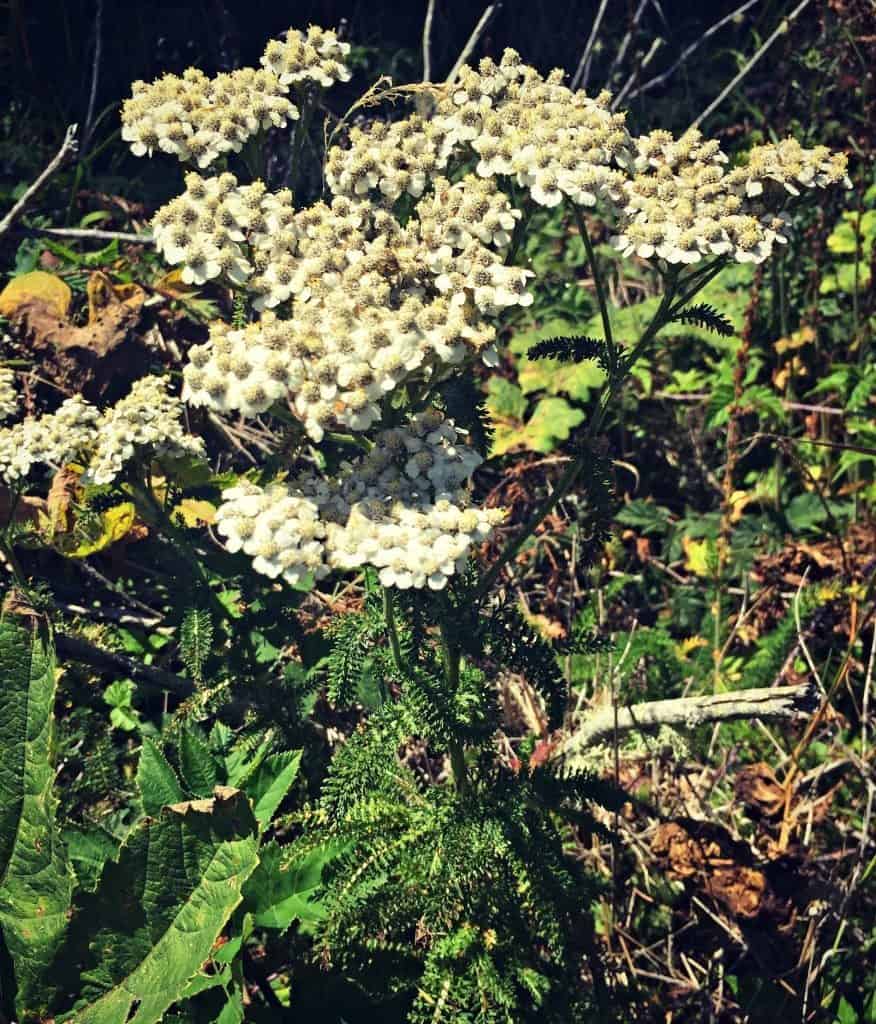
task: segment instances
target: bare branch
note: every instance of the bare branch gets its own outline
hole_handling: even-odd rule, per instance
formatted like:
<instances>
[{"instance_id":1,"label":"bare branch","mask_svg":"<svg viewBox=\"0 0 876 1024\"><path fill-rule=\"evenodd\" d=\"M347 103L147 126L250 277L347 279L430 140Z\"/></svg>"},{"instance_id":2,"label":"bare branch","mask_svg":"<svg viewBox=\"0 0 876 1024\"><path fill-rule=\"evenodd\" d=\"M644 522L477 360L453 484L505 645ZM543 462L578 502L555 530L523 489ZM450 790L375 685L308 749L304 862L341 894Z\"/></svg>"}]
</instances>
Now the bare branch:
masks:
<instances>
[{"instance_id":1,"label":"bare branch","mask_svg":"<svg viewBox=\"0 0 876 1024\"><path fill-rule=\"evenodd\" d=\"M15 229L34 235L54 237L104 241L117 240L140 244L154 244L153 235L82 228L42 228L19 227Z\"/></svg>"},{"instance_id":2,"label":"bare branch","mask_svg":"<svg viewBox=\"0 0 876 1024\"><path fill-rule=\"evenodd\" d=\"M497 2L487 6L445 81L448 86L453 83L459 71L469 58L481 36L494 16L501 7L501 3Z\"/></svg>"},{"instance_id":3,"label":"bare branch","mask_svg":"<svg viewBox=\"0 0 876 1024\"><path fill-rule=\"evenodd\" d=\"M642 72L650 63L663 44L663 40L660 36L656 36L653 40L649 49L639 64L633 71L622 88L614 98L609 109L613 111L617 109L627 96L630 89L638 79Z\"/></svg>"},{"instance_id":4,"label":"bare branch","mask_svg":"<svg viewBox=\"0 0 876 1024\"><path fill-rule=\"evenodd\" d=\"M98 647L80 638L56 632L55 637L56 648L60 657L90 665L101 670L114 672L131 678L140 683L161 691L168 691L187 698L196 690L192 680L172 673L149 666L134 658Z\"/></svg>"},{"instance_id":5,"label":"bare branch","mask_svg":"<svg viewBox=\"0 0 876 1024\"><path fill-rule=\"evenodd\" d=\"M422 41L423 69L423 82L427 83L431 81L431 34L436 0L428 0L428 5L424 23Z\"/></svg>"},{"instance_id":6,"label":"bare branch","mask_svg":"<svg viewBox=\"0 0 876 1024\"><path fill-rule=\"evenodd\" d=\"M25 210L45 184L57 171L68 157L75 153L77 148L76 135L79 126L74 124L67 127L63 142L57 153L42 172L28 188L0 223L0 236L6 233Z\"/></svg>"},{"instance_id":7,"label":"bare branch","mask_svg":"<svg viewBox=\"0 0 876 1024\"><path fill-rule=\"evenodd\" d=\"M610 739L616 730L620 734L636 731L650 731L663 725L688 729L707 723L738 719L789 718L813 713L819 702L817 691L812 683L792 687L756 688L713 695L654 701L616 709L609 707L585 714L564 741L556 754L560 758L578 753L588 747Z\"/></svg>"},{"instance_id":8,"label":"bare branch","mask_svg":"<svg viewBox=\"0 0 876 1024\"><path fill-rule=\"evenodd\" d=\"M684 50L679 57L668 69L644 83L629 94L629 101L668 80L687 60L699 47L726 24L739 17L762 0L748 0L733 11L716 22Z\"/></svg>"},{"instance_id":9,"label":"bare branch","mask_svg":"<svg viewBox=\"0 0 876 1024\"><path fill-rule=\"evenodd\" d=\"M607 0L602 0L595 18L583 53L571 82L571 89L585 88L589 77L592 52L596 42L601 24L607 5Z\"/></svg>"},{"instance_id":10,"label":"bare branch","mask_svg":"<svg viewBox=\"0 0 876 1024\"><path fill-rule=\"evenodd\" d=\"M610 82L615 71L623 61L630 43L634 34L637 29L648 0L640 0L639 6L636 10L631 22L616 52L606 76L606 85Z\"/></svg>"},{"instance_id":11,"label":"bare branch","mask_svg":"<svg viewBox=\"0 0 876 1024\"><path fill-rule=\"evenodd\" d=\"M696 128L712 113L718 108L723 101L746 76L765 54L779 36L787 32L795 20L809 4L812 0L802 0L797 6L787 17L783 18L778 26L749 61L721 92L711 104L693 121L688 130Z\"/></svg>"},{"instance_id":12,"label":"bare branch","mask_svg":"<svg viewBox=\"0 0 876 1024\"><path fill-rule=\"evenodd\" d=\"M95 110L102 51L103 0L97 0L96 5L94 31L94 48L90 91L80 150L80 161L84 158L89 147L95 124Z\"/></svg>"}]
</instances>

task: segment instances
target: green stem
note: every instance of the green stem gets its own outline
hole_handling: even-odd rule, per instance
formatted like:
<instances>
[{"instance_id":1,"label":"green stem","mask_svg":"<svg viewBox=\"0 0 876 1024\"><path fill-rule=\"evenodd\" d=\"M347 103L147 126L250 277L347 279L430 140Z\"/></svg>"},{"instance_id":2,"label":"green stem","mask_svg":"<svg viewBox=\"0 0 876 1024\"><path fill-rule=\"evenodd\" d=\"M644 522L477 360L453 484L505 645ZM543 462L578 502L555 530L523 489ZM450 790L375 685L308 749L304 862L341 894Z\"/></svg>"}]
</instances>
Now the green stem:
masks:
<instances>
[{"instance_id":1,"label":"green stem","mask_svg":"<svg viewBox=\"0 0 876 1024\"><path fill-rule=\"evenodd\" d=\"M475 600L479 605L489 592L504 567L513 558L543 520L571 489L582 471L586 460L590 455L590 445L601 427L614 398L627 378L633 365L647 346L671 317L667 310L674 296L675 281L671 278L658 309L639 341L626 358L617 361L615 373L609 375L594 414L589 424L581 454L569 463L553 491L541 501L516 536L509 542L481 581L475 593Z\"/></svg>"},{"instance_id":2,"label":"green stem","mask_svg":"<svg viewBox=\"0 0 876 1024\"><path fill-rule=\"evenodd\" d=\"M604 331L611 377L614 373L617 365L617 352L614 343L609 310L603 282L587 227L578 205L569 202L586 251L590 271L594 281L595 289Z\"/></svg>"},{"instance_id":3,"label":"green stem","mask_svg":"<svg viewBox=\"0 0 876 1024\"><path fill-rule=\"evenodd\" d=\"M441 648L446 680L451 690L454 694L459 690L461 653L459 646L452 641L446 626L441 624ZM469 785L463 744L460 740L451 739L448 745L452 774L457 792L462 796L466 794Z\"/></svg>"},{"instance_id":4,"label":"green stem","mask_svg":"<svg viewBox=\"0 0 876 1024\"><path fill-rule=\"evenodd\" d=\"M405 667L396 625L393 605L389 587L384 587L382 592L384 617L394 665L401 676L405 676Z\"/></svg>"}]
</instances>

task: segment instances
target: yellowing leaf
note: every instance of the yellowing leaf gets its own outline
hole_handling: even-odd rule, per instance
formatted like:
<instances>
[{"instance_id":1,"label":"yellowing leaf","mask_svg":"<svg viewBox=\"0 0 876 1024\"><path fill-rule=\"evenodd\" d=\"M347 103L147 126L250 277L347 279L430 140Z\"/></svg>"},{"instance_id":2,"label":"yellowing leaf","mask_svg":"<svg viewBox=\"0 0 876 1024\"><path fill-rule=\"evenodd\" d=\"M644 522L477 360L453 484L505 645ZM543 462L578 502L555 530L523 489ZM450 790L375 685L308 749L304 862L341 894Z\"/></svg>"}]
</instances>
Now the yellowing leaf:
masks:
<instances>
[{"instance_id":1,"label":"yellowing leaf","mask_svg":"<svg viewBox=\"0 0 876 1024\"><path fill-rule=\"evenodd\" d=\"M703 647L708 646L708 642L702 637L698 636L693 636L681 640L676 646L676 650L681 658L686 658L694 651Z\"/></svg>"},{"instance_id":2,"label":"yellowing leaf","mask_svg":"<svg viewBox=\"0 0 876 1024\"><path fill-rule=\"evenodd\" d=\"M185 498L173 510L174 515L181 517L186 526L193 528L203 525L208 525L214 522L217 508L209 501L191 498Z\"/></svg>"},{"instance_id":3,"label":"yellowing leaf","mask_svg":"<svg viewBox=\"0 0 876 1024\"><path fill-rule=\"evenodd\" d=\"M748 504L758 499L757 495L741 490L734 490L730 496L729 501L731 512L731 522L738 522L741 518Z\"/></svg>"},{"instance_id":4,"label":"yellowing leaf","mask_svg":"<svg viewBox=\"0 0 876 1024\"><path fill-rule=\"evenodd\" d=\"M714 546L709 540L696 541L684 536L681 543L685 553L685 569L700 577L709 577L713 576Z\"/></svg>"},{"instance_id":5,"label":"yellowing leaf","mask_svg":"<svg viewBox=\"0 0 876 1024\"><path fill-rule=\"evenodd\" d=\"M0 293L0 314L10 319L24 306L37 301L58 318L66 318L72 299L71 289L61 278L44 271L32 271L12 279Z\"/></svg>"},{"instance_id":6,"label":"yellowing leaf","mask_svg":"<svg viewBox=\"0 0 876 1024\"><path fill-rule=\"evenodd\" d=\"M779 354L798 349L816 340L816 332L811 326L804 326L799 330L794 332L788 337L784 337L777 340L773 346L776 352Z\"/></svg>"},{"instance_id":7,"label":"yellowing leaf","mask_svg":"<svg viewBox=\"0 0 876 1024\"><path fill-rule=\"evenodd\" d=\"M102 514L102 531L95 540L81 544L69 554L71 558L83 558L100 551L122 539L131 531L135 523L135 505L130 502L125 502L108 510Z\"/></svg>"}]
</instances>

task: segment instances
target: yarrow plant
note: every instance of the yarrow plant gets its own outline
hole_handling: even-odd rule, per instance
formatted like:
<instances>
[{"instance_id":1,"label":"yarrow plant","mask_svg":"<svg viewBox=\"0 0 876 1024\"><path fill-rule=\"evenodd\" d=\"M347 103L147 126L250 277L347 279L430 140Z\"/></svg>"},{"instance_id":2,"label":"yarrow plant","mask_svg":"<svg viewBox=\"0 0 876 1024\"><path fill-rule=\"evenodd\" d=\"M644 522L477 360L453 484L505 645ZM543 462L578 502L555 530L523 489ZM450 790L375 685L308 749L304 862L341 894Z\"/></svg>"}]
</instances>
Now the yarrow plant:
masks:
<instances>
[{"instance_id":1,"label":"yarrow plant","mask_svg":"<svg viewBox=\"0 0 876 1024\"><path fill-rule=\"evenodd\" d=\"M268 43L260 67L210 77L194 69L135 86L122 111L123 136L138 157L167 152L189 167L181 194L156 212L152 225L156 249L187 285L222 288L236 314L185 353L180 394L167 377L143 377L117 404L101 411L78 397L0 430L0 477L19 494L37 473L78 463L83 485L124 490L157 522L152 468L204 462L211 444L189 424L273 424L284 442L226 484L213 521L213 534L269 588L316 586L357 573L365 590L364 605L333 622L326 670L329 699L338 704L356 702L364 661L380 680L381 701L338 751L318 801L294 818L298 837L279 856L284 871L329 845L334 853L319 882L323 912L313 926L318 959L350 975L378 1000L404 997L411 1021L597 1020L605 995L586 906L595 885L563 856L563 820L587 821L586 802L616 808L621 797L597 778L565 768L559 757L507 759L493 742L498 716L496 678L503 669L522 673L539 694L552 729L566 714L565 684L553 650L497 591L503 570L558 502L577 487L595 547L606 534L611 506L603 423L624 382L662 328L688 316L693 297L729 262L761 263L789 239L791 203L807 192L844 183L845 158L822 147L805 149L792 139L754 149L735 167L717 144L694 129L677 139L661 129L635 138L605 92L593 97L567 88L562 70L543 76L513 51L462 69L452 83L389 91L390 116L362 116L333 125L324 159L325 193L308 204L292 189L245 178L242 154L280 128L291 130L317 109L321 90L350 79L347 43L315 26ZM527 521L510 525L498 555L485 565L482 547L515 512L478 505L470 481L486 455L472 379L477 366L495 367L506 317L532 302L533 270L517 261L533 210L567 206L586 249L603 325L602 337L550 341L539 354L600 361L606 379L564 471ZM596 209L619 256L647 260L663 284L662 304L640 338L616 338L587 217ZM428 785L400 753L415 739L447 769ZM0 377L0 413L15 415L11 376ZM416 111L398 106L411 95Z\"/></svg>"}]
</instances>

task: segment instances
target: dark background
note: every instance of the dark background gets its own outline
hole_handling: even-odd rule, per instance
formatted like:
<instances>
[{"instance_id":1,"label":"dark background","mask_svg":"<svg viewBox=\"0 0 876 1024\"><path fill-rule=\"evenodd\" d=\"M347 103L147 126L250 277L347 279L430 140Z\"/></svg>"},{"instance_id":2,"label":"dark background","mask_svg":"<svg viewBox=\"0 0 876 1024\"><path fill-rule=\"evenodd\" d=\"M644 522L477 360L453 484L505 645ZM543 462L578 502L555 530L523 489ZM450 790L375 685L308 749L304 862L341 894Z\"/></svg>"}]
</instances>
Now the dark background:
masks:
<instances>
[{"instance_id":1,"label":"dark background","mask_svg":"<svg viewBox=\"0 0 876 1024\"><path fill-rule=\"evenodd\" d=\"M209 72L257 63L267 39L292 25L338 27L353 45L357 73L349 86L331 92L329 101L342 111L378 74L387 73L400 83L421 78L422 31L427 0L313 0L302 2L267 0L193 0L187 3L147 0L10 0L0 7L0 66L4 92L0 130L0 176L7 181L24 178L44 160L43 147L56 146L68 122L86 123L94 71L95 43L99 36L100 48L92 121L92 148L99 148L118 128L118 108L132 81L195 65ZM670 85L633 100L629 106L633 127L684 128L732 77L739 66L733 52L750 55L757 41L769 34L793 5L783 0L761 0L736 21L722 27L672 79ZM724 15L739 7L740 1L647 0L623 63L612 70L612 58L638 8L640 0L608 0L589 84L592 91L606 84L619 90L658 35L665 40L644 74L646 78L670 66L686 46ZM580 59L599 1L505 0L473 54L499 56L505 46L515 46L527 61L545 71L560 65L572 73ZM485 6L465 0L437 0L432 33L433 80L447 75ZM802 46L836 4L815 0L785 39L779 40L764 65ZM745 84L754 104L769 87L754 76ZM126 169L113 167L123 178ZM98 163L92 170L108 171Z\"/></svg>"}]
</instances>

